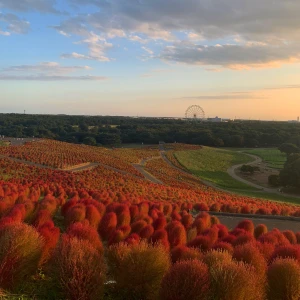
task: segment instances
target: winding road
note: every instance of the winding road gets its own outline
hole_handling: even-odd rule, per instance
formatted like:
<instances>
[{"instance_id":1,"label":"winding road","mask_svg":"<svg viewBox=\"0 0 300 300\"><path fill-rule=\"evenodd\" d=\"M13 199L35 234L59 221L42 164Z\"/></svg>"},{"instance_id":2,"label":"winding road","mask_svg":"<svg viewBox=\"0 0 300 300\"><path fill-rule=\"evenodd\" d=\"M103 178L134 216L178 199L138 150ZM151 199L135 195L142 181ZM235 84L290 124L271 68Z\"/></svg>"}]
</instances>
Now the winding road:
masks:
<instances>
[{"instance_id":1,"label":"winding road","mask_svg":"<svg viewBox=\"0 0 300 300\"><path fill-rule=\"evenodd\" d=\"M246 184L250 186L258 189L262 191L263 192L276 194L282 196L290 197L299 199L299 196L292 195L280 192L277 188L272 188L264 187L249 181L237 175L236 172L238 169L244 165L253 165L257 164L262 163L262 159L259 157L255 155L250 154L239 151L239 153L242 153L254 159L254 160L248 163L244 164L240 164L232 166L231 167L227 169L227 173L233 178L238 181Z\"/></svg>"}]
</instances>

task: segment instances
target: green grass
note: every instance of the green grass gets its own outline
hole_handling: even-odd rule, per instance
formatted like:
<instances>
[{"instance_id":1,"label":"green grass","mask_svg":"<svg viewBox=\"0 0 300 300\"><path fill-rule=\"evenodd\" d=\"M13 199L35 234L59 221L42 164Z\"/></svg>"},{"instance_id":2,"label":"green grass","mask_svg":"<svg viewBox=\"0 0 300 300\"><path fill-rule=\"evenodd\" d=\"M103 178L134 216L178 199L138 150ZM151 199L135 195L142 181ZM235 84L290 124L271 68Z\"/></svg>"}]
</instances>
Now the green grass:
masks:
<instances>
[{"instance_id":1,"label":"green grass","mask_svg":"<svg viewBox=\"0 0 300 300\"><path fill-rule=\"evenodd\" d=\"M251 187L234 179L227 173L227 169L234 165L239 164L251 162L252 158L244 154L236 152L230 151L219 150L214 148L204 147L203 149L196 151L181 151L175 152L175 156L181 165L182 165L193 173L201 178L212 182L218 186L223 188L238 189L253 191L256 191L257 189Z\"/></svg>"},{"instance_id":2,"label":"green grass","mask_svg":"<svg viewBox=\"0 0 300 300\"><path fill-rule=\"evenodd\" d=\"M287 202L295 204L300 204L300 198L288 197L281 195L271 193L267 193L249 186L234 179L226 172L228 168L234 165L247 163L253 161L250 157L243 153L237 151L243 149L233 149L236 151L223 150L213 148L205 147L203 149L196 151L181 151L175 152L175 156L181 165L182 165L194 174L202 179L212 182L217 186L229 192L241 195L257 198L265 199L282 202ZM256 151L261 149L252 149Z\"/></svg>"},{"instance_id":3,"label":"green grass","mask_svg":"<svg viewBox=\"0 0 300 300\"><path fill-rule=\"evenodd\" d=\"M285 154L280 152L277 148L260 148L250 149L247 148L243 149L230 149L233 151L238 151L258 156L259 157L265 162L266 162L269 167L277 169L282 169L286 160L286 156Z\"/></svg>"}]
</instances>

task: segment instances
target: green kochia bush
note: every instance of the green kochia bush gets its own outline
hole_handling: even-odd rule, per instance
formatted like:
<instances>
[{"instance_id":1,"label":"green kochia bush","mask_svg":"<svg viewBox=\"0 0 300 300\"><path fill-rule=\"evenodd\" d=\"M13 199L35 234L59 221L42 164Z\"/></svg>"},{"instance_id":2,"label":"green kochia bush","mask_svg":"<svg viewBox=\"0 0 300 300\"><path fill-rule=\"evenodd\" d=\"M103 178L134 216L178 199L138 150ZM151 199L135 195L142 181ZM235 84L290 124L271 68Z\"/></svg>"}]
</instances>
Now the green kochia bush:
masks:
<instances>
[{"instance_id":1,"label":"green kochia bush","mask_svg":"<svg viewBox=\"0 0 300 300\"><path fill-rule=\"evenodd\" d=\"M121 243L110 247L108 253L108 260L112 277L115 282L115 291L117 299L124 299L139 300L143 299L148 300L157 300L161 282L164 276L169 269L170 263L169 253L163 245L159 244L152 246L143 241L135 245L129 245L125 243Z\"/></svg>"}]
</instances>

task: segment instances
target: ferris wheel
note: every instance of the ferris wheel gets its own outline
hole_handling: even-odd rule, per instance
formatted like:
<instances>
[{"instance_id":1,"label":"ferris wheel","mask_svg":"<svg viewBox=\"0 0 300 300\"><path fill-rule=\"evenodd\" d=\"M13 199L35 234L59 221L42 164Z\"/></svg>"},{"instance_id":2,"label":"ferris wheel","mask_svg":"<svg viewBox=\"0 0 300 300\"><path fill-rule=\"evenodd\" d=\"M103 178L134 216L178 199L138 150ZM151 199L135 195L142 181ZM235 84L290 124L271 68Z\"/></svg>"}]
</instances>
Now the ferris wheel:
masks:
<instances>
[{"instance_id":1,"label":"ferris wheel","mask_svg":"<svg viewBox=\"0 0 300 300\"><path fill-rule=\"evenodd\" d=\"M199 121L203 121L205 117L205 113L201 106L195 105L193 105L189 107L188 108L185 113L185 118L188 120Z\"/></svg>"}]
</instances>

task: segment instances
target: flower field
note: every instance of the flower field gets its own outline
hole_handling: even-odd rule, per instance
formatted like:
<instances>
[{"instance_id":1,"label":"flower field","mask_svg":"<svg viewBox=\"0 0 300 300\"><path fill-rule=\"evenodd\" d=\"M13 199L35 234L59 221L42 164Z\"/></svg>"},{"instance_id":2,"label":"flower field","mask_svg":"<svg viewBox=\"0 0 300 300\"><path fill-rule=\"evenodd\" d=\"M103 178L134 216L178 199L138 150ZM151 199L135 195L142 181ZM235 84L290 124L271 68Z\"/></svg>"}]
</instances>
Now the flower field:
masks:
<instances>
[{"instance_id":1,"label":"flower field","mask_svg":"<svg viewBox=\"0 0 300 300\"><path fill-rule=\"evenodd\" d=\"M18 162L8 158L0 158L0 294L8 298L20 294L25 299L167 299L173 300L190 299L300 299L300 233L289 231L269 230L263 223L255 227L251 220L244 220L234 228L228 228L220 223L217 217L209 215L209 211L218 211L247 214L251 213L260 214L300 216L299 206L232 195L218 191L204 185L193 177L173 168L160 158L147 161L145 169L165 184L154 184L131 172L131 163L159 155L158 151L127 149L109 150L85 146L74 145L68 150L66 143L42 141L16 149L1 150L1 154L50 166L52 168L43 168ZM101 156L103 164L93 169L80 172L69 172L57 169L56 165L69 166L94 161ZM125 171L124 164L130 167L125 175L104 166L116 167L118 159L123 162L118 169ZM49 159L46 145L58 150L49 151ZM64 148L60 157L59 147Z\"/></svg>"}]
</instances>

